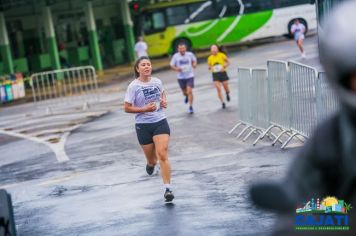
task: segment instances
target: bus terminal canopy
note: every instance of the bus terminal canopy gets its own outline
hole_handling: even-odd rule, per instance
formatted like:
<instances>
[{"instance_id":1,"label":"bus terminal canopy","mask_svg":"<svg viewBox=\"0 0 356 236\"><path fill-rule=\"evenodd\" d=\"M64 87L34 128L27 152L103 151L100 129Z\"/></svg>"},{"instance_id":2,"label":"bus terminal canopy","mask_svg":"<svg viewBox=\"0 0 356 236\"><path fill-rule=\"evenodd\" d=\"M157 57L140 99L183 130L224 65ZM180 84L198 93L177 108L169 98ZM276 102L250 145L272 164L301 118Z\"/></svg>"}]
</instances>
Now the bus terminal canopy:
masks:
<instances>
[{"instance_id":1,"label":"bus terminal canopy","mask_svg":"<svg viewBox=\"0 0 356 236\"><path fill-rule=\"evenodd\" d=\"M68 2L67 3L75 2L75 1L67 0L3 0L1 1L0 2L0 10L3 11L7 11L23 7L38 7L48 5L54 5L58 3ZM87 1L85 0L80 0L76 2L78 2L82 3Z\"/></svg>"},{"instance_id":2,"label":"bus terminal canopy","mask_svg":"<svg viewBox=\"0 0 356 236\"><path fill-rule=\"evenodd\" d=\"M99 71L106 67L132 62L135 58L133 49L135 40L133 33L133 25L127 0L0 0L0 75L17 72L30 73L76 66L92 65Z\"/></svg>"}]
</instances>

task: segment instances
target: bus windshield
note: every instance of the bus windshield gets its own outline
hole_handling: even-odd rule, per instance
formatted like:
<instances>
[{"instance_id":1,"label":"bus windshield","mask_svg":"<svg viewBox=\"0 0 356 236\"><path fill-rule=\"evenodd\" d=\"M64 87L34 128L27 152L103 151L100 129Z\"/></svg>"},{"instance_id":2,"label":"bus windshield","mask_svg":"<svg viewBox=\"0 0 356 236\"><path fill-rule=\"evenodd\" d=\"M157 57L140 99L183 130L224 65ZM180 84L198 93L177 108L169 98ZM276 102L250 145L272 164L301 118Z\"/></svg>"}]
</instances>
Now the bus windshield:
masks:
<instances>
[{"instance_id":1,"label":"bus windshield","mask_svg":"<svg viewBox=\"0 0 356 236\"><path fill-rule=\"evenodd\" d=\"M164 30L166 27L165 13L161 10L158 11L150 12L145 14L142 23L143 21L143 29L145 33L145 34L149 34L158 32Z\"/></svg>"}]
</instances>

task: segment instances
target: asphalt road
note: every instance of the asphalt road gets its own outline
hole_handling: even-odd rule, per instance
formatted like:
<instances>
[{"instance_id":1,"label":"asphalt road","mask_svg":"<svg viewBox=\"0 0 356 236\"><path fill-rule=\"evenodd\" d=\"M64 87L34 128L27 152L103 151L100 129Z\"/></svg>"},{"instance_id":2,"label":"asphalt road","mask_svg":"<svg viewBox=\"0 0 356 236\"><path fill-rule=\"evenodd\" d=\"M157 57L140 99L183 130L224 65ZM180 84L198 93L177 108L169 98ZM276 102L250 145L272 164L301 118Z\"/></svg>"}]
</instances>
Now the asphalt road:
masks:
<instances>
[{"instance_id":1,"label":"asphalt road","mask_svg":"<svg viewBox=\"0 0 356 236\"><path fill-rule=\"evenodd\" d=\"M249 200L248 187L252 182L260 180L277 180L283 178L290 162L296 157L299 148L289 148L283 151L278 147L272 147L268 141L264 141L253 147L250 140L245 143L227 133L238 121L236 68L240 66L245 67L265 67L267 59L295 60L302 61L293 41L279 41L273 43L242 49L229 55L232 62L229 70L232 99L226 110L222 110L205 63L200 63L196 71L196 87L194 91L194 102L195 114L189 116L173 72L165 71L153 75L162 80L167 91L169 106L166 111L172 134L169 149L169 156L173 169L172 184L176 198L173 205L165 205L163 201L163 188L160 176L147 176L145 169L145 160L136 138L133 115L124 113L121 106L128 81L114 86L112 91L101 95L104 103L93 105L89 111L82 111L74 106L69 108L65 106L57 113L47 115L42 108L35 108L29 104L3 109L0 114L0 172L0 188L5 188L12 194L18 235L34 236L41 235L266 235L273 230L274 215L255 208ZM316 37L306 39L307 58L304 63L320 68L317 58ZM53 148L56 143L62 143L68 160L59 159ZM58 142L50 142L53 135Z\"/></svg>"}]
</instances>

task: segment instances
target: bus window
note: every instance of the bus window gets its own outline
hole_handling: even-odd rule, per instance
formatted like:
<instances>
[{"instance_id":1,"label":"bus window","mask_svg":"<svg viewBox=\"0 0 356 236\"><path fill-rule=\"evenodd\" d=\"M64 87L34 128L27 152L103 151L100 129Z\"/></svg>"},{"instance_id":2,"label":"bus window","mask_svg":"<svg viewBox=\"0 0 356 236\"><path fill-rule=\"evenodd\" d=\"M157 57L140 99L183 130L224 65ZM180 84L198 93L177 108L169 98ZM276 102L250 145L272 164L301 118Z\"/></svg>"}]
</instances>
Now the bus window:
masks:
<instances>
[{"instance_id":1,"label":"bus window","mask_svg":"<svg viewBox=\"0 0 356 236\"><path fill-rule=\"evenodd\" d=\"M311 4L312 1L310 0L280 0L275 2L278 2L276 7L276 8L280 8L294 6L304 4Z\"/></svg>"},{"instance_id":2,"label":"bus window","mask_svg":"<svg viewBox=\"0 0 356 236\"><path fill-rule=\"evenodd\" d=\"M165 29L166 27L165 19L164 17L164 13L159 11L155 12L147 13L144 18L144 30L145 34L148 34L161 31Z\"/></svg>"},{"instance_id":3,"label":"bus window","mask_svg":"<svg viewBox=\"0 0 356 236\"><path fill-rule=\"evenodd\" d=\"M272 3L276 1L257 0L248 0L243 2L246 4L244 4L245 8L244 12L247 13L251 13L264 11L273 9L274 7Z\"/></svg>"},{"instance_id":4,"label":"bus window","mask_svg":"<svg viewBox=\"0 0 356 236\"><path fill-rule=\"evenodd\" d=\"M196 3L188 5L189 13L189 19L187 19L186 23L193 22L202 21L212 19L214 19L218 17L217 11L215 10L214 5L212 1L207 1L200 3Z\"/></svg>"},{"instance_id":5,"label":"bus window","mask_svg":"<svg viewBox=\"0 0 356 236\"><path fill-rule=\"evenodd\" d=\"M170 7L166 9L166 13L167 17L168 25L177 25L184 24L186 19L188 18L188 11L186 6L184 5L180 6L174 7Z\"/></svg>"},{"instance_id":6,"label":"bus window","mask_svg":"<svg viewBox=\"0 0 356 236\"><path fill-rule=\"evenodd\" d=\"M219 9L219 14L224 13L223 17L234 16L239 15L240 9L241 6L237 0L216 0L217 5L217 9Z\"/></svg>"}]
</instances>

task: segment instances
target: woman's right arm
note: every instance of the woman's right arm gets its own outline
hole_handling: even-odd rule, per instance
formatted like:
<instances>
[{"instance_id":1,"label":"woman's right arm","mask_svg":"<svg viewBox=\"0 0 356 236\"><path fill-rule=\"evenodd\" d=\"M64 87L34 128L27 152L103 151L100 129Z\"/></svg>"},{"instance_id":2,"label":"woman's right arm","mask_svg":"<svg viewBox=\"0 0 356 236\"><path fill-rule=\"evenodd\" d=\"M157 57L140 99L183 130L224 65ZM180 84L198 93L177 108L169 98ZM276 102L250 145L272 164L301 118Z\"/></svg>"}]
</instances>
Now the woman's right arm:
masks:
<instances>
[{"instance_id":1,"label":"woman's right arm","mask_svg":"<svg viewBox=\"0 0 356 236\"><path fill-rule=\"evenodd\" d=\"M295 25L292 25L291 29L291 33L294 34L296 30L296 29Z\"/></svg>"},{"instance_id":2,"label":"woman's right arm","mask_svg":"<svg viewBox=\"0 0 356 236\"><path fill-rule=\"evenodd\" d=\"M147 104L146 106L142 107L136 107L131 104L132 103L125 102L124 107L125 112L130 113L137 113L152 112L156 110L156 104L154 103Z\"/></svg>"}]
</instances>

